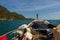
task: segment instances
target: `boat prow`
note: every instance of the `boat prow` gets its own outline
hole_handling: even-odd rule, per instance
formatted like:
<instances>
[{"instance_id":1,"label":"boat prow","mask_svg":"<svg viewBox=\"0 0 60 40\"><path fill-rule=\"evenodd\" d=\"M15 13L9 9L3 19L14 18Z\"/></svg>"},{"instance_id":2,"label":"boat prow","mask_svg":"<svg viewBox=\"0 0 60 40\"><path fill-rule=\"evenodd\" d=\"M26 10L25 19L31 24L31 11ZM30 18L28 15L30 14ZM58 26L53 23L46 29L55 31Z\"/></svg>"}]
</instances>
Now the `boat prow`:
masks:
<instances>
[{"instance_id":1,"label":"boat prow","mask_svg":"<svg viewBox=\"0 0 60 40\"><path fill-rule=\"evenodd\" d=\"M24 29L24 28L27 28L27 27L31 29L31 32L33 36L33 40L40 40L43 39L46 40L48 36L47 35L49 35L47 34L47 28L49 27L46 24L48 24L48 21L40 20L38 19L38 15L37 15L36 19L29 23L28 25L27 24L24 24L22 25L16 30L19 31L18 33L21 32L20 36L21 36L21 34L25 34L21 32L23 28ZM13 38L13 40L18 40L19 39L18 37L19 37L19 34Z\"/></svg>"}]
</instances>

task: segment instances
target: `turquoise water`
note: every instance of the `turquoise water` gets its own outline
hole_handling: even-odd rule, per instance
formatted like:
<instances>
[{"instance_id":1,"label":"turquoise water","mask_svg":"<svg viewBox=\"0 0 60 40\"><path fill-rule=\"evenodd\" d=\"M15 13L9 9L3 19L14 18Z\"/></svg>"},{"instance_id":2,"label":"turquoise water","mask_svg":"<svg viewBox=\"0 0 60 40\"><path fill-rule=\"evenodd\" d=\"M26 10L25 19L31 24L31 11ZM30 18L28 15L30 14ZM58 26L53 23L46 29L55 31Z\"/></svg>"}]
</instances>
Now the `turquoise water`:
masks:
<instances>
[{"instance_id":1,"label":"turquoise water","mask_svg":"<svg viewBox=\"0 0 60 40\"><path fill-rule=\"evenodd\" d=\"M23 24L27 24L33 20L15 20L13 21L0 21L0 35L1 35L10 31L16 29L21 25ZM47 20L52 24L56 25L60 24L60 20ZM11 38L15 35L12 33L7 35L9 40L11 40Z\"/></svg>"},{"instance_id":2,"label":"turquoise water","mask_svg":"<svg viewBox=\"0 0 60 40\"><path fill-rule=\"evenodd\" d=\"M52 24L56 25L60 24L60 20L47 20Z\"/></svg>"},{"instance_id":3,"label":"turquoise water","mask_svg":"<svg viewBox=\"0 0 60 40\"><path fill-rule=\"evenodd\" d=\"M0 35L4 34L12 30L13 30L17 29L20 25L25 24L27 24L33 20L15 20L13 21L0 21ZM14 34L12 33L11 33L7 35L9 40L10 39L12 38Z\"/></svg>"}]
</instances>

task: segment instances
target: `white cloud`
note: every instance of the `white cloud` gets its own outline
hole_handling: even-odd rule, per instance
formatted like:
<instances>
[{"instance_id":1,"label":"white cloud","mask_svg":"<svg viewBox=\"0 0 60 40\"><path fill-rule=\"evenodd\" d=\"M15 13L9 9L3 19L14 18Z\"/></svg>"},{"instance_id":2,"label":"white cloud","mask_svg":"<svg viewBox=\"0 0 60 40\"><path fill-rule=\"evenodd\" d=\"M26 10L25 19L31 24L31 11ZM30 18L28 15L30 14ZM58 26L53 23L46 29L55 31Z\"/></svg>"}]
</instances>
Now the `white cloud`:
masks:
<instances>
[{"instance_id":1,"label":"white cloud","mask_svg":"<svg viewBox=\"0 0 60 40\"><path fill-rule=\"evenodd\" d=\"M10 7L14 8L14 10L26 11L30 11L39 10L47 8L56 7L54 6L59 6L60 4L60 2L57 2L53 0L16 0L10 1L12 0L8 1L10 0L6 1L3 2L3 3L8 5Z\"/></svg>"},{"instance_id":2,"label":"white cloud","mask_svg":"<svg viewBox=\"0 0 60 40\"><path fill-rule=\"evenodd\" d=\"M38 5L40 6L33 6L32 8L28 8L24 9L25 8L21 9L21 8L18 10L23 11L30 11L39 10L47 8L56 7L54 6L59 6L60 4L59 2L55 2L55 3L42 6Z\"/></svg>"},{"instance_id":3,"label":"white cloud","mask_svg":"<svg viewBox=\"0 0 60 40\"><path fill-rule=\"evenodd\" d=\"M50 13L47 15L44 16L46 17L47 16L47 19L60 19L60 12L52 12L54 13Z\"/></svg>"}]
</instances>

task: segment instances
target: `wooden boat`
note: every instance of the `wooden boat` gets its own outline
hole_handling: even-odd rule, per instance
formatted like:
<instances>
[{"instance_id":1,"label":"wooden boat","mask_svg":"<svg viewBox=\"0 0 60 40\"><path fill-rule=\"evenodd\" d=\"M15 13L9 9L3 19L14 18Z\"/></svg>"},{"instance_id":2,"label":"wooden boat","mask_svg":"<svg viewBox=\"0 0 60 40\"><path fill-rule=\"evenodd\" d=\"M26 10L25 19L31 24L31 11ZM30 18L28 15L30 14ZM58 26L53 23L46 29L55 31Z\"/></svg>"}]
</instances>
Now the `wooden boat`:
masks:
<instances>
[{"instance_id":1,"label":"wooden boat","mask_svg":"<svg viewBox=\"0 0 60 40\"><path fill-rule=\"evenodd\" d=\"M32 32L31 33L33 34L33 40L48 40L48 39L51 39L51 38L49 38L48 33L47 33L47 28L49 27L46 24L44 24L44 21L42 21L38 19L38 14L37 16L36 19L29 23L27 26L32 29L31 30ZM21 38L19 38L19 36L17 35L14 38L12 38L12 40L21 40ZM19 31L19 29L21 26L16 30ZM52 30L52 29L49 29ZM50 31L50 32L52 32ZM51 35L50 35L51 36ZM53 38L53 37L52 38Z\"/></svg>"}]
</instances>

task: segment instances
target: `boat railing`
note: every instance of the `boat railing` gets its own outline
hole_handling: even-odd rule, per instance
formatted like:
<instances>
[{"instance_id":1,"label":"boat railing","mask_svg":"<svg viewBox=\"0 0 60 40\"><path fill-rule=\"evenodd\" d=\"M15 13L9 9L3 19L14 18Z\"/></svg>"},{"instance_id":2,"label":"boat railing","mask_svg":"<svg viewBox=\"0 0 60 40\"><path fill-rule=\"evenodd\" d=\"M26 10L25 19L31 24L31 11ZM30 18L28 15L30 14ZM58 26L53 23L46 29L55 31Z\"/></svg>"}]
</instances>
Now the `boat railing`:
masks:
<instances>
[{"instance_id":1,"label":"boat railing","mask_svg":"<svg viewBox=\"0 0 60 40\"><path fill-rule=\"evenodd\" d=\"M0 35L0 38L4 36L7 36L8 39L12 39L13 38L8 38L12 36L11 35L12 33L16 34L14 33L17 29L14 30L12 30L4 34ZM9 34L9 37L8 36Z\"/></svg>"}]
</instances>

